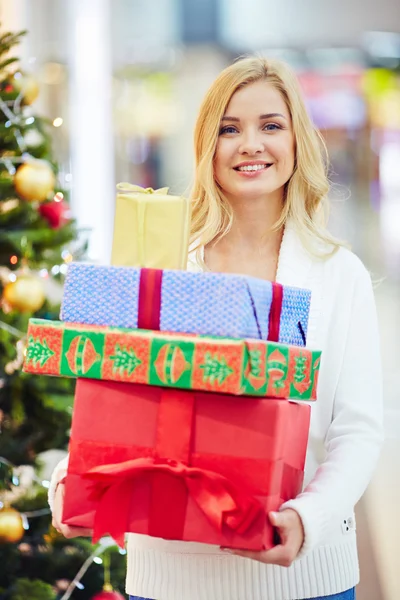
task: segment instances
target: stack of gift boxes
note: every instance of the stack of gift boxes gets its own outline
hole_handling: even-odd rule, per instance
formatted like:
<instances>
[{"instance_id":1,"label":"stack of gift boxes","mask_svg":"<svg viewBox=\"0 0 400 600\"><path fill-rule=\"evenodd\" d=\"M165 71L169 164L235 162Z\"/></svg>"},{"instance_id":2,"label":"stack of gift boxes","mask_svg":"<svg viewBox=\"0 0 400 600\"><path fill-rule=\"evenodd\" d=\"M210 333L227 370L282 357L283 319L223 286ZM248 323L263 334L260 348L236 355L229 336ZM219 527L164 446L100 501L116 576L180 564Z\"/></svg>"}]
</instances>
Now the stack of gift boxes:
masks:
<instances>
[{"instance_id":1,"label":"stack of gift boxes","mask_svg":"<svg viewBox=\"0 0 400 600\"><path fill-rule=\"evenodd\" d=\"M310 418L310 401L315 400L321 352L305 348L310 297L311 292L245 276L186 271L191 206L185 198L167 195L167 190L147 190L125 184L117 195L112 266L97 266L81 263L70 263L65 284L60 322L30 319L24 371L33 373L77 378L71 433L69 467L65 482L64 524L94 528L94 540L108 533L121 545L127 532L134 532L167 539L193 541L247 549L269 549L274 543L274 533L265 514L301 492Z\"/></svg>"}]
</instances>

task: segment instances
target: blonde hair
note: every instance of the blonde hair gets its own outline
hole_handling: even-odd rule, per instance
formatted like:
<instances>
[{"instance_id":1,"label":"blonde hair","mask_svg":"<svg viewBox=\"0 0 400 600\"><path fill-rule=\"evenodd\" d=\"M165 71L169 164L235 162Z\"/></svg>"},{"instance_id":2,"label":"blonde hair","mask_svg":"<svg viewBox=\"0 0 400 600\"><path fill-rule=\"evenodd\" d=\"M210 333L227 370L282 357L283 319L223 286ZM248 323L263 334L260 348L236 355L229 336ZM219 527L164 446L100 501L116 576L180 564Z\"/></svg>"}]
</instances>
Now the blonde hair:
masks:
<instances>
[{"instance_id":1,"label":"blonde hair","mask_svg":"<svg viewBox=\"0 0 400 600\"><path fill-rule=\"evenodd\" d=\"M191 241L195 243L195 247L205 246L213 240L227 234L233 222L233 210L215 180L213 162L219 134L221 120L234 93L244 86L261 80L272 84L281 94L285 101L291 117L296 149L295 169L286 185L285 200L281 216L274 226L274 231L284 225L289 216L292 219L305 247L313 254L319 256L331 256L343 243L332 236L326 229L329 185L328 174L328 155L322 136L314 126L307 112L296 76L284 62L254 56L240 59L222 71L208 91L201 105L194 133L195 157L195 180L191 195L193 210L192 214ZM318 250L321 246L321 241L325 251Z\"/></svg>"}]
</instances>

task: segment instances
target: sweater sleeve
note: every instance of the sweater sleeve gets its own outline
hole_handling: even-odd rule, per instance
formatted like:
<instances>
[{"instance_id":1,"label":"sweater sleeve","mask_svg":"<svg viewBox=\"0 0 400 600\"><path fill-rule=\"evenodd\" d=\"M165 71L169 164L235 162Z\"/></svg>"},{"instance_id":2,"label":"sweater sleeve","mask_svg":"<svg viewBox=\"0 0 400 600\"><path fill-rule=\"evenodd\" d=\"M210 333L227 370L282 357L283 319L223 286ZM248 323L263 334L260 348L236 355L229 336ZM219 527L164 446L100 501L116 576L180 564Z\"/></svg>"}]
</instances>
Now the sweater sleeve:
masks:
<instances>
[{"instance_id":1,"label":"sweater sleeve","mask_svg":"<svg viewBox=\"0 0 400 600\"><path fill-rule=\"evenodd\" d=\"M297 498L282 505L281 509L290 508L296 510L302 519L305 535L304 543L299 556L303 556L315 547L333 521L343 517L347 513L351 515L354 507L364 492L369 482L378 459L383 436L381 364L378 327L374 297L370 276L364 267L358 264L361 268L357 269L355 276L352 305L343 360L335 393L332 420L325 439L326 459L319 467L314 477L305 489Z\"/></svg>"},{"instance_id":2,"label":"sweater sleeve","mask_svg":"<svg viewBox=\"0 0 400 600\"><path fill-rule=\"evenodd\" d=\"M57 485L65 476L67 472L69 459L69 455L61 460L55 468L53 472L51 477L50 484L48 492L48 501L51 511L53 511L55 493Z\"/></svg>"}]
</instances>

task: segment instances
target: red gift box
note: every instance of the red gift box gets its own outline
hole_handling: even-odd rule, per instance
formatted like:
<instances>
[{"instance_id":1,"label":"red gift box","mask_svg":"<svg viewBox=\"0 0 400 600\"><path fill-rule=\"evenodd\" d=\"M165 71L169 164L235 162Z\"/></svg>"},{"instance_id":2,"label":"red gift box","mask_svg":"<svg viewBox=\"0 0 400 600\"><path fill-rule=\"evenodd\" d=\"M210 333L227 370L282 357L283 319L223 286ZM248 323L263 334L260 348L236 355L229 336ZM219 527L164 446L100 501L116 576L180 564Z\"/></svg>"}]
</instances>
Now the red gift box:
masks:
<instances>
[{"instance_id":1,"label":"red gift box","mask_svg":"<svg viewBox=\"0 0 400 600\"><path fill-rule=\"evenodd\" d=\"M125 532L134 532L167 539L193 541L231 547L259 550L273 547L273 530L266 516L269 511L278 509L283 502L296 496L301 490L310 419L310 406L282 400L265 400L204 392L189 391L115 382L79 379L77 383L70 446L70 459L66 483L63 522L70 525L94 528L94 540L108 533L122 546Z\"/></svg>"}]
</instances>

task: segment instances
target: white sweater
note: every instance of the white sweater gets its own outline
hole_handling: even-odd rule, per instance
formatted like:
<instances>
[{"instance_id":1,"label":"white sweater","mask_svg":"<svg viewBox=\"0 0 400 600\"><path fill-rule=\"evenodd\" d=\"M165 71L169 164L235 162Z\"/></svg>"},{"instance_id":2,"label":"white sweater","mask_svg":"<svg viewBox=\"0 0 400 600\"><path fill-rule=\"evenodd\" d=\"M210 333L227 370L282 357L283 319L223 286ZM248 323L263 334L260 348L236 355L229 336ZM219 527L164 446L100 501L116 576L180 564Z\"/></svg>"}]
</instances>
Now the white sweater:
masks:
<instances>
[{"instance_id":1,"label":"white sweater","mask_svg":"<svg viewBox=\"0 0 400 600\"><path fill-rule=\"evenodd\" d=\"M303 491L296 499L286 503L282 508L291 507L300 514L305 532L305 542L298 558L289 568L262 564L258 562L222 553L218 547L194 543L173 542L136 534L128 534L126 593L156 600L297 600L338 593L357 585L359 578L354 513L354 507L366 488L377 460L383 437L382 414L381 370L377 321L370 276L358 258L343 247L331 258L324 260L314 258L304 249L292 224L288 222L282 241L276 280L283 284L311 289L312 294L307 343L308 347L322 350L317 402L313 403ZM49 497L51 506L55 484L65 473L65 463L60 463L53 476ZM201 270L193 260L188 265L193 270Z\"/></svg>"}]
</instances>

